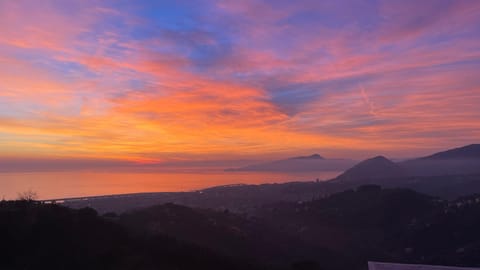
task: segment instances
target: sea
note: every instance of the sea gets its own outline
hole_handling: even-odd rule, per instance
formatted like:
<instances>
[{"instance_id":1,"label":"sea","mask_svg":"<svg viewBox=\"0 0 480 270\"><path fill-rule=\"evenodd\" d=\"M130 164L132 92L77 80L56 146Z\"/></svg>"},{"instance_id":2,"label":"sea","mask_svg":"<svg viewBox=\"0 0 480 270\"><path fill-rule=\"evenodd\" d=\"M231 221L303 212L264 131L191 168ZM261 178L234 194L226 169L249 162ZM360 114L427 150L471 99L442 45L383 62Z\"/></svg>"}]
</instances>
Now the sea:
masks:
<instances>
[{"instance_id":1,"label":"sea","mask_svg":"<svg viewBox=\"0 0 480 270\"><path fill-rule=\"evenodd\" d=\"M0 173L0 199L8 200L17 198L21 192L32 191L36 193L39 199L56 199L105 195L150 192L166 192L193 191L215 186L239 184L250 184L281 183L299 181L322 181L334 178L341 173L336 171L302 172L230 172L219 170L200 170L190 170L159 172L132 172L92 171L85 170L77 171L64 171Z\"/></svg>"}]
</instances>

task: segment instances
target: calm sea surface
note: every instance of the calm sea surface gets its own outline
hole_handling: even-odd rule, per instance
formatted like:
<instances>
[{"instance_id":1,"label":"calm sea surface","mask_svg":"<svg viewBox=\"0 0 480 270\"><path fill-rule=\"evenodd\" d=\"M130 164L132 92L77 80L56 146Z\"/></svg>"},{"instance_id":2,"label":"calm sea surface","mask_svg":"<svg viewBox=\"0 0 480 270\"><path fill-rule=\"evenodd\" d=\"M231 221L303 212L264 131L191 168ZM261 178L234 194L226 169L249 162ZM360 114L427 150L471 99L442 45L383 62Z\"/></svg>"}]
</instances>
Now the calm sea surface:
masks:
<instances>
[{"instance_id":1,"label":"calm sea surface","mask_svg":"<svg viewBox=\"0 0 480 270\"><path fill-rule=\"evenodd\" d=\"M35 191L41 199L66 198L70 197L100 195L129 193L146 192L189 191L213 186L243 183L247 184L278 183L294 181L312 181L316 179L327 180L337 176L341 172L317 172L295 173L231 172L226 172L220 171L196 172L123 172L119 173L105 172L44 172L22 173L0 173L0 199L15 199L18 193L29 190Z\"/></svg>"}]
</instances>

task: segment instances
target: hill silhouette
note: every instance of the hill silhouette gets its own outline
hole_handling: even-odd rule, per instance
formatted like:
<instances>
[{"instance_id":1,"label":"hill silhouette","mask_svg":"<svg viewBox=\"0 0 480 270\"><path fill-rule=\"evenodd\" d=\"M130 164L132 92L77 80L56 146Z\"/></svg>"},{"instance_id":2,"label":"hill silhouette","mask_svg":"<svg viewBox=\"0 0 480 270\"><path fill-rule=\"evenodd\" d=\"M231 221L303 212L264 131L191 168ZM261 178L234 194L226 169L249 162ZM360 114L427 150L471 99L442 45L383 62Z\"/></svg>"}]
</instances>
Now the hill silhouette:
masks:
<instances>
[{"instance_id":1,"label":"hill silhouette","mask_svg":"<svg viewBox=\"0 0 480 270\"><path fill-rule=\"evenodd\" d=\"M351 182L366 180L378 179L393 178L399 178L405 176L405 173L402 168L395 163L382 156L378 156L373 158L365 160L359 163L353 167L347 170L342 174L335 178L334 181Z\"/></svg>"}]
</instances>

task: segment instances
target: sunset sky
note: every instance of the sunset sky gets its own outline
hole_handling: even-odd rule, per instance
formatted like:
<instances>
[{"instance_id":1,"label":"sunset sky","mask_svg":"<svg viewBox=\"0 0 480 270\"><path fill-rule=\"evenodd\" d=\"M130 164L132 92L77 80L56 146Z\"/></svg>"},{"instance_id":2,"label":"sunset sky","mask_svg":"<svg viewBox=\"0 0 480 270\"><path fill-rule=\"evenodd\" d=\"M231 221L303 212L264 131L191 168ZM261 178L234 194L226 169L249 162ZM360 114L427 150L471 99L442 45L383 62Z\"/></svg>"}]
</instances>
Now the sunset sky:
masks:
<instances>
[{"instance_id":1,"label":"sunset sky","mask_svg":"<svg viewBox=\"0 0 480 270\"><path fill-rule=\"evenodd\" d=\"M359 1L282 1L195 1L47 1L0 0L0 160L40 163L58 159L70 162L160 163L182 160L270 159L317 152L328 157L364 158L374 154L384 154L393 157L411 157L480 141L480 1L471 0Z\"/></svg>"}]
</instances>

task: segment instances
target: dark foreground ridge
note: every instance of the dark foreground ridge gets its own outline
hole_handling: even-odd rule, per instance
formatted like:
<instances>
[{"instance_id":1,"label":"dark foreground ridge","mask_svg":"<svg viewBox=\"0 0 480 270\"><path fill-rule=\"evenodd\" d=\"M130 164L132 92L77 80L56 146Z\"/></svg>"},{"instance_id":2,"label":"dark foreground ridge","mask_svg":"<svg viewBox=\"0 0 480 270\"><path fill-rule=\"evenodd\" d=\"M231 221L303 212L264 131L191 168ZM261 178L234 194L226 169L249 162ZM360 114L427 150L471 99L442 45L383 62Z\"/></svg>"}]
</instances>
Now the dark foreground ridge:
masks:
<instances>
[{"instance_id":1,"label":"dark foreground ridge","mask_svg":"<svg viewBox=\"0 0 480 270\"><path fill-rule=\"evenodd\" d=\"M187 207L173 204L164 204L128 212L121 214L109 213L99 216L91 207L76 210L53 204L43 204L25 201L4 201L0 203L0 235L2 242L0 253L0 269L303 269L348 270L365 269L368 261L388 261L392 262L462 266L480 266L480 231L480 195L473 195L450 201L446 201L407 189L384 189L373 184L331 195L325 198L301 202L280 202L259 206L248 215L236 214L226 210L220 211Z\"/></svg>"},{"instance_id":2,"label":"dark foreground ridge","mask_svg":"<svg viewBox=\"0 0 480 270\"><path fill-rule=\"evenodd\" d=\"M140 231L136 233L121 225L115 215L98 216L96 211L90 208L85 208L76 210L53 204L42 204L31 201L2 201L0 205L0 269L46 269L50 270L59 269L128 269L266 269L256 265L229 257L200 246L180 241L173 237L159 233L153 235Z\"/></svg>"}]
</instances>

